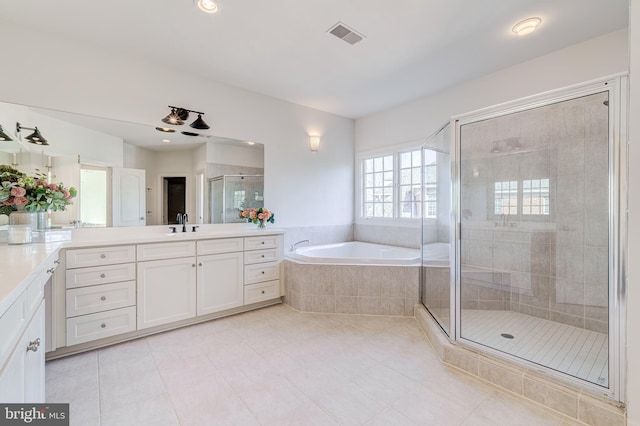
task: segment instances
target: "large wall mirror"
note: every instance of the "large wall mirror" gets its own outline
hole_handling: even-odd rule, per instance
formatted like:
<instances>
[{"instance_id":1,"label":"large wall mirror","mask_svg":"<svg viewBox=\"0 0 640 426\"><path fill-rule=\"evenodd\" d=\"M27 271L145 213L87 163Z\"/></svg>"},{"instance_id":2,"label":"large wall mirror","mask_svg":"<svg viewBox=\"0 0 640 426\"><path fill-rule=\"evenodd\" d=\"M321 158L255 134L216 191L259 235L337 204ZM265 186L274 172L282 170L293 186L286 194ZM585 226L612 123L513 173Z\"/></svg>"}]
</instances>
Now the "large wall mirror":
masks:
<instances>
[{"instance_id":1,"label":"large wall mirror","mask_svg":"<svg viewBox=\"0 0 640 426\"><path fill-rule=\"evenodd\" d=\"M0 102L0 126L13 141L0 141L0 164L11 165L23 173L50 172L52 180L79 189L79 195L65 211L50 213L51 222L58 225L73 225L86 227L158 225L177 223L178 214L187 213L190 224L207 223L226 223L236 221L235 211L262 198L263 186L251 185L250 190L241 191L232 185L228 186L230 194L225 194L227 201L223 212L222 199L215 201L213 185L226 177L229 181L244 180L242 176L251 176L252 182L264 175L264 145L251 141L244 141L217 136L209 130L193 130L188 125L172 126L159 122L157 126L176 130L172 132L159 132L155 126L133 123L9 103ZM16 123L29 128L37 127L50 145L43 146L30 143L26 138L32 131L17 131Z\"/></svg>"}]
</instances>

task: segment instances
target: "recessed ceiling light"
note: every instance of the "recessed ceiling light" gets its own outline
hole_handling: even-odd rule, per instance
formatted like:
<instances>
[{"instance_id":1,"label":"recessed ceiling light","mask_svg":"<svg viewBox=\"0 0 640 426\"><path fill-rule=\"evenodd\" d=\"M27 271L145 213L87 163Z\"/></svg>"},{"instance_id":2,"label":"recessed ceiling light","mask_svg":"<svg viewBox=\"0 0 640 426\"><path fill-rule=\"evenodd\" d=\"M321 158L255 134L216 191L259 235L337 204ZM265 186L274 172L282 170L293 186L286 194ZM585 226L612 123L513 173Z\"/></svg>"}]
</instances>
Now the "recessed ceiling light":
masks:
<instances>
[{"instance_id":1,"label":"recessed ceiling light","mask_svg":"<svg viewBox=\"0 0 640 426\"><path fill-rule=\"evenodd\" d=\"M163 127L156 127L155 129L161 132L163 132L172 133L176 131L175 129Z\"/></svg>"},{"instance_id":2,"label":"recessed ceiling light","mask_svg":"<svg viewBox=\"0 0 640 426\"><path fill-rule=\"evenodd\" d=\"M255 145L255 142L251 141L247 141L245 142L249 145Z\"/></svg>"},{"instance_id":3,"label":"recessed ceiling light","mask_svg":"<svg viewBox=\"0 0 640 426\"><path fill-rule=\"evenodd\" d=\"M162 139L162 142L166 143L170 143L171 141L168 139Z\"/></svg>"},{"instance_id":4,"label":"recessed ceiling light","mask_svg":"<svg viewBox=\"0 0 640 426\"><path fill-rule=\"evenodd\" d=\"M218 7L216 2L212 0L196 0L196 3L200 10L204 11L204 12L212 14L217 12L218 11Z\"/></svg>"},{"instance_id":5,"label":"recessed ceiling light","mask_svg":"<svg viewBox=\"0 0 640 426\"><path fill-rule=\"evenodd\" d=\"M536 30L541 23L541 19L537 17L532 17L519 22L513 26L512 31L519 36L527 35L531 33Z\"/></svg>"}]
</instances>

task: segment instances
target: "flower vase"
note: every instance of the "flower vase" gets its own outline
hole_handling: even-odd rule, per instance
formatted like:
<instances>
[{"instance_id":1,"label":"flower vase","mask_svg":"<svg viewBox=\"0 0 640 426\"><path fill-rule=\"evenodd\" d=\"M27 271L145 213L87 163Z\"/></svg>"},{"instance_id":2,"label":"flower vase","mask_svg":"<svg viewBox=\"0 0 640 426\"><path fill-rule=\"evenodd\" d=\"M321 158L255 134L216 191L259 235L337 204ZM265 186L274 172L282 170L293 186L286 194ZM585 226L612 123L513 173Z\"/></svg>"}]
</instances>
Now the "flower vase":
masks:
<instances>
[{"instance_id":1,"label":"flower vase","mask_svg":"<svg viewBox=\"0 0 640 426\"><path fill-rule=\"evenodd\" d=\"M37 217L35 213L26 212L21 210L11 212L9 219L9 225L7 239L8 244L27 244L32 242L32 233L37 230Z\"/></svg>"},{"instance_id":2,"label":"flower vase","mask_svg":"<svg viewBox=\"0 0 640 426\"><path fill-rule=\"evenodd\" d=\"M36 213L37 217L37 229L40 230L45 230L49 228L48 221L48 212L46 211L40 211Z\"/></svg>"},{"instance_id":3,"label":"flower vase","mask_svg":"<svg viewBox=\"0 0 640 426\"><path fill-rule=\"evenodd\" d=\"M262 229L266 229L266 224L264 220L258 220L257 227L257 229L262 230Z\"/></svg>"}]
</instances>

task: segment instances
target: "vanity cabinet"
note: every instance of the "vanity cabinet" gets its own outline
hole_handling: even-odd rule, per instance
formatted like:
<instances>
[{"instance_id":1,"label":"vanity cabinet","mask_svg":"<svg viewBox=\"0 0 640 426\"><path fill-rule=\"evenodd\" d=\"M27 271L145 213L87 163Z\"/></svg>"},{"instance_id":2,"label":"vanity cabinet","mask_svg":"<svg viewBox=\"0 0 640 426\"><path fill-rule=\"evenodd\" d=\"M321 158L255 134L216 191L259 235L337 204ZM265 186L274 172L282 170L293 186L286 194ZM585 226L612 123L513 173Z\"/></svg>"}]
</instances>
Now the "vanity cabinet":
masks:
<instances>
[{"instance_id":1,"label":"vanity cabinet","mask_svg":"<svg viewBox=\"0 0 640 426\"><path fill-rule=\"evenodd\" d=\"M245 237L244 268L244 304L247 305L273 299L280 296L280 272L281 246L278 234L269 236L251 237Z\"/></svg>"},{"instance_id":2,"label":"vanity cabinet","mask_svg":"<svg viewBox=\"0 0 640 426\"><path fill-rule=\"evenodd\" d=\"M243 281L243 252L244 242L242 238L227 238L229 239L203 240L197 242L197 259L198 263L197 274L197 315L200 316L242 306L244 302Z\"/></svg>"},{"instance_id":3,"label":"vanity cabinet","mask_svg":"<svg viewBox=\"0 0 640 426\"><path fill-rule=\"evenodd\" d=\"M58 287L61 316L58 342L63 342L49 358L67 355L91 347L101 346L150 334L170 328L209 320L217 317L279 302L281 294L280 272L282 257L282 235L208 237L196 234L179 236L193 239L176 238L168 241L136 243L127 245L65 249L64 285Z\"/></svg>"},{"instance_id":4,"label":"vanity cabinet","mask_svg":"<svg viewBox=\"0 0 640 426\"><path fill-rule=\"evenodd\" d=\"M7 310L0 317L0 401L4 403L43 403L45 399L45 311L44 288L55 270L57 259L46 262L43 268Z\"/></svg>"},{"instance_id":5,"label":"vanity cabinet","mask_svg":"<svg viewBox=\"0 0 640 426\"><path fill-rule=\"evenodd\" d=\"M138 256L137 271L138 280L137 291L137 328L141 330L147 328L196 317L196 245L194 241L183 242L149 244L137 245L137 252Z\"/></svg>"},{"instance_id":6,"label":"vanity cabinet","mask_svg":"<svg viewBox=\"0 0 640 426\"><path fill-rule=\"evenodd\" d=\"M134 245L66 250L66 287L65 295L66 339L67 346L83 343L136 330L136 254Z\"/></svg>"}]
</instances>

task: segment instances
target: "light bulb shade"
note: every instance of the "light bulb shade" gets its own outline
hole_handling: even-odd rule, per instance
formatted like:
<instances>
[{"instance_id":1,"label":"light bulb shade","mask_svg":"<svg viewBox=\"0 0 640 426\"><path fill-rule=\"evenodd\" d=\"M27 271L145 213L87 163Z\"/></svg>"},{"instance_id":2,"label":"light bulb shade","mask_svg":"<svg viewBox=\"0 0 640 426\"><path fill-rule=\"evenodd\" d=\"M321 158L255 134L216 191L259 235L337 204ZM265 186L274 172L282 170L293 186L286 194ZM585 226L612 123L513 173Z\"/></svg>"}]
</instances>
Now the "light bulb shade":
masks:
<instances>
[{"instance_id":1,"label":"light bulb shade","mask_svg":"<svg viewBox=\"0 0 640 426\"><path fill-rule=\"evenodd\" d=\"M201 114L198 114L198 116L196 120L192 123L190 125L191 128L202 130L210 129L210 127L202 118Z\"/></svg>"},{"instance_id":2,"label":"light bulb shade","mask_svg":"<svg viewBox=\"0 0 640 426\"><path fill-rule=\"evenodd\" d=\"M313 152L317 152L319 147L320 141L320 137L318 136L309 136L309 142L310 150Z\"/></svg>"},{"instance_id":3,"label":"light bulb shade","mask_svg":"<svg viewBox=\"0 0 640 426\"><path fill-rule=\"evenodd\" d=\"M38 145L49 145L47 141L42 135L36 125L34 132L31 134L25 137L25 139L29 141L31 143Z\"/></svg>"},{"instance_id":4,"label":"light bulb shade","mask_svg":"<svg viewBox=\"0 0 640 426\"><path fill-rule=\"evenodd\" d=\"M172 109L170 114L161 120L162 122L173 125L183 125L184 121L180 118L175 108L173 109Z\"/></svg>"},{"instance_id":5,"label":"light bulb shade","mask_svg":"<svg viewBox=\"0 0 640 426\"><path fill-rule=\"evenodd\" d=\"M176 113L179 119L184 121L188 119L189 117L189 110L182 108L177 108Z\"/></svg>"},{"instance_id":6,"label":"light bulb shade","mask_svg":"<svg viewBox=\"0 0 640 426\"><path fill-rule=\"evenodd\" d=\"M196 3L199 8L203 11L207 13L216 13L218 9L217 3L213 0L196 0Z\"/></svg>"},{"instance_id":7,"label":"light bulb shade","mask_svg":"<svg viewBox=\"0 0 640 426\"><path fill-rule=\"evenodd\" d=\"M519 36L527 35L535 31L542 21L539 17L532 17L519 22L512 28L512 31Z\"/></svg>"},{"instance_id":8,"label":"light bulb shade","mask_svg":"<svg viewBox=\"0 0 640 426\"><path fill-rule=\"evenodd\" d=\"M0 141L12 141L13 139L6 133L1 125L0 126Z\"/></svg>"}]
</instances>

